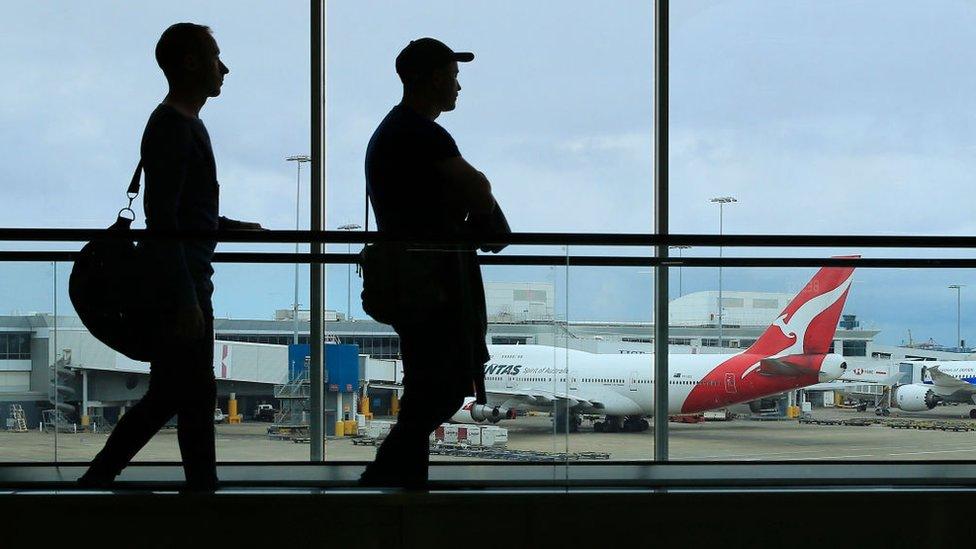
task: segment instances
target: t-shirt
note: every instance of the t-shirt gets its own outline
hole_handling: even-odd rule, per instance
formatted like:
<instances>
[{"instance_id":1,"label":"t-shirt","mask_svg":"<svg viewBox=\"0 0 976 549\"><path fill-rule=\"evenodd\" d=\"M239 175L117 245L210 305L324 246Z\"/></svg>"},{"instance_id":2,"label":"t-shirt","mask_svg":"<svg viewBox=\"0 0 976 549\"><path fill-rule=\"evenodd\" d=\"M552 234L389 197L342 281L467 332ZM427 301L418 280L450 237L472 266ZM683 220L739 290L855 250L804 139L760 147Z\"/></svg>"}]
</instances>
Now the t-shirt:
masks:
<instances>
[{"instance_id":1,"label":"t-shirt","mask_svg":"<svg viewBox=\"0 0 976 549\"><path fill-rule=\"evenodd\" d=\"M169 105L161 104L151 114L143 135L141 149L145 178L144 205L147 229L151 231L194 230L210 231L218 229L221 225L219 214L219 187L216 176L216 166L208 133L201 119L186 116ZM153 283L164 299L172 299L178 305L208 302L213 291L210 279L213 273L211 262L217 241L193 239L180 241L148 241L144 245L152 262Z\"/></svg>"},{"instance_id":2,"label":"t-shirt","mask_svg":"<svg viewBox=\"0 0 976 549\"><path fill-rule=\"evenodd\" d=\"M468 231L466 220L468 212L459 189L437 173L435 166L441 160L460 156L456 142L444 128L408 107L397 105L386 116L372 135L367 148L365 166L367 190L373 206L379 231L412 236L461 236ZM430 282L443 288L449 297L447 309L437 312L442 324L436 332L455 331L450 339L455 344L459 359L458 369L480 388L477 394L480 403L484 403L484 364L489 358L485 342L486 322L484 290L480 270L474 250L467 247L450 253L440 246L436 260L438 267ZM394 326L403 338L425 337L431 332L429 326Z\"/></svg>"},{"instance_id":3,"label":"t-shirt","mask_svg":"<svg viewBox=\"0 0 976 549\"><path fill-rule=\"evenodd\" d=\"M397 105L385 117L374 132L367 147L365 166L367 188L376 217L378 231L415 235L456 235L461 233L467 212L458 189L453 188L435 172L435 164L440 160L461 156L455 141L444 128L408 107Z\"/></svg>"}]
</instances>

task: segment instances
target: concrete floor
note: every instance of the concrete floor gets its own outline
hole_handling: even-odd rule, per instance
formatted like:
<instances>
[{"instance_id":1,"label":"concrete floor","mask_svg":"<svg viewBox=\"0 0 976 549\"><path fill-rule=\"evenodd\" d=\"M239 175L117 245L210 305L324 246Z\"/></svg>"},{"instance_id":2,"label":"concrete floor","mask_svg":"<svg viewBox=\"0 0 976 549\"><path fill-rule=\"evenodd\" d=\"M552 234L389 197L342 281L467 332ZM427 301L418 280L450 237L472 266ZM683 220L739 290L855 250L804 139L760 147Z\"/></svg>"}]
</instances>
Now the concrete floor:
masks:
<instances>
[{"instance_id":1,"label":"concrete floor","mask_svg":"<svg viewBox=\"0 0 976 549\"><path fill-rule=\"evenodd\" d=\"M671 457L676 460L976 460L976 432L952 432L894 429L880 425L861 427L804 425L794 421L756 421L741 419L735 421L694 424L671 424ZM608 452L613 460L646 460L651 458L653 447L652 430L641 433L595 433L589 423L584 423L582 432L566 435L553 435L549 417L531 416L499 424L509 429L509 449L554 452ZM27 433L0 432L0 462L88 461L104 446L107 434L90 434L40 433L35 430ZM240 425L217 425L217 459L225 461L308 461L309 445L266 438L267 423L247 423ZM163 429L136 457L136 461L177 461L179 454L175 429ZM372 459L375 447L353 445L350 439L329 439L326 445L327 461L360 461ZM958 418L968 413L969 407L941 407L926 413L906 413L895 411L893 416L926 419ZM816 410L813 416L839 418L874 417L873 412L859 413L850 410ZM454 458L435 456L440 461Z\"/></svg>"}]
</instances>

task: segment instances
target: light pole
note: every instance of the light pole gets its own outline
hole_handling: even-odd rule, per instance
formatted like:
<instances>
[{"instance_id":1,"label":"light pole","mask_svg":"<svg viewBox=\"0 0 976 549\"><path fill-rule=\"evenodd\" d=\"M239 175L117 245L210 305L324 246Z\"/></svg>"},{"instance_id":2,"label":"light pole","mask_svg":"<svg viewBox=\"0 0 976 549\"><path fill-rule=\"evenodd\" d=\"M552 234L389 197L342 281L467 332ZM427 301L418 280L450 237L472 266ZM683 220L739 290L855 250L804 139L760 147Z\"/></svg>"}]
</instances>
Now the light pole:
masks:
<instances>
[{"instance_id":1,"label":"light pole","mask_svg":"<svg viewBox=\"0 0 976 549\"><path fill-rule=\"evenodd\" d=\"M351 320L351 300L350 296L351 292L351 263L347 263L347 320ZM360 225L354 223L340 225L337 230L349 231L362 229ZM347 254L351 253L351 243L347 243Z\"/></svg>"},{"instance_id":2,"label":"light pole","mask_svg":"<svg viewBox=\"0 0 976 549\"><path fill-rule=\"evenodd\" d=\"M679 260L682 256L682 250L692 248L688 245L673 245L668 247L671 249L678 249ZM682 267L680 262L678 267L679 283L679 297L683 296L682 285Z\"/></svg>"},{"instance_id":3,"label":"light pole","mask_svg":"<svg viewBox=\"0 0 976 549\"><path fill-rule=\"evenodd\" d=\"M722 282L722 268L720 264L719 269L719 291L718 302L719 324L719 344L720 350L723 346L723 313ZM724 205L737 202L737 199L731 196L711 198L710 202L719 204L720 214L719 235L723 236L723 223ZM721 260L723 248L719 245L719 257Z\"/></svg>"},{"instance_id":4,"label":"light pole","mask_svg":"<svg viewBox=\"0 0 976 549\"><path fill-rule=\"evenodd\" d=\"M299 222L300 220L300 186L301 164L312 161L308 155L293 155L284 160L296 162L297 166L296 195L296 231L300 230ZM299 344L298 294L299 266L297 261L295 267L293 314L293 331L294 329L293 342ZM299 244L296 239L295 248L296 256L299 252Z\"/></svg>"},{"instance_id":5,"label":"light pole","mask_svg":"<svg viewBox=\"0 0 976 549\"><path fill-rule=\"evenodd\" d=\"M956 344L960 350L963 346L961 338L961 289L966 285L954 284L948 286L949 289L955 289L957 294L957 333Z\"/></svg>"}]
</instances>

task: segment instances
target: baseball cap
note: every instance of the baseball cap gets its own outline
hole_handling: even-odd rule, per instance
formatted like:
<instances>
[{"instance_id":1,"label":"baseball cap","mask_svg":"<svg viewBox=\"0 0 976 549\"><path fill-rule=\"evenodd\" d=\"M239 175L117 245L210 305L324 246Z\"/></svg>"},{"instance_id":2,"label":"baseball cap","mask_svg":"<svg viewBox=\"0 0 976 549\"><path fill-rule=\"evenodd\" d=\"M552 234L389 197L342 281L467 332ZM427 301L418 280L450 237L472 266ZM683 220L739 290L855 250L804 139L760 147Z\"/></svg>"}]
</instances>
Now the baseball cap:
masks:
<instances>
[{"instance_id":1,"label":"baseball cap","mask_svg":"<svg viewBox=\"0 0 976 549\"><path fill-rule=\"evenodd\" d=\"M456 52L443 43L433 38L425 37L411 41L398 55L396 59L396 72L402 78L408 75L426 74L452 61L469 62L474 59L474 54L470 52Z\"/></svg>"}]
</instances>

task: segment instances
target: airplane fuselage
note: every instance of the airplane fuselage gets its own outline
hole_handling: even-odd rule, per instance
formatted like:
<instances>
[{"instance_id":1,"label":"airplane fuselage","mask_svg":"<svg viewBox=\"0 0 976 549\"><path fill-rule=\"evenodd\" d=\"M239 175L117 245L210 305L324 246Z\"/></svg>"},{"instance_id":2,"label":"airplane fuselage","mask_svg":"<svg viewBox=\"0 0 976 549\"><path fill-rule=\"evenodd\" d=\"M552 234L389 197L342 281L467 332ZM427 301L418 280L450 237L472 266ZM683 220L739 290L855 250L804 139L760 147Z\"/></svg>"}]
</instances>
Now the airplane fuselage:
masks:
<instances>
[{"instance_id":1,"label":"airplane fuselage","mask_svg":"<svg viewBox=\"0 0 976 549\"><path fill-rule=\"evenodd\" d=\"M654 407L654 354L597 354L564 348L535 345L490 345L491 358L485 368L489 405L522 408L548 409L556 399L564 399L576 404L579 412L607 415L632 416L652 416ZM768 357L746 353L731 355L669 355L669 414L695 413L749 401L827 380L821 367L783 375L772 374L758 365ZM525 395L531 395L531 403L527 404ZM834 373L826 373L831 380Z\"/></svg>"}]
</instances>

